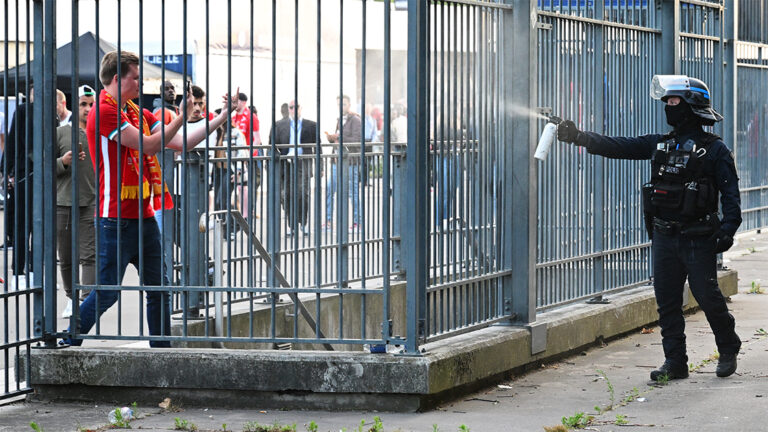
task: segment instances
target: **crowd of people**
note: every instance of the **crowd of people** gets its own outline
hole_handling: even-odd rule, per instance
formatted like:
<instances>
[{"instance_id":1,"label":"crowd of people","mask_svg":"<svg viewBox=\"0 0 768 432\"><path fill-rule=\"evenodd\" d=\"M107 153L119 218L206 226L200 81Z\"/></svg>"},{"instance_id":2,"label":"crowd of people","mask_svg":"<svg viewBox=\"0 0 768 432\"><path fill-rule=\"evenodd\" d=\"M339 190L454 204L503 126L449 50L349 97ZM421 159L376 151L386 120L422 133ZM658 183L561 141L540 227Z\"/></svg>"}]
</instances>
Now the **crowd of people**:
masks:
<instances>
[{"instance_id":1,"label":"crowd of people","mask_svg":"<svg viewBox=\"0 0 768 432\"><path fill-rule=\"evenodd\" d=\"M212 210L238 210L247 219L261 217L249 211L249 187L259 189L273 147L278 151L276 170L285 225L284 236L310 235L311 178L315 175L326 176L325 218L322 230L334 230L334 199L338 189L337 166L342 156L348 171L348 198L351 202L350 233L358 232L360 221L360 182L366 181L368 166L361 157L361 144L380 141L384 115L380 109L366 104L361 115L352 110L352 100L345 95L336 98L343 116L337 119L333 134L326 132L322 152L334 155L328 167L315 172L315 156L318 140L317 122L302 116L302 106L292 100L281 105L281 115L269 132L269 142L262 143L258 113L244 92L224 96L221 107L209 112L205 90L189 82L180 98L173 82L164 82L151 110L138 108L140 59L132 52L107 52L102 61L99 77L104 89L98 93L88 85L79 86L74 115L68 108L66 94L56 90L56 141L55 145L57 205L56 230L61 284L69 301L62 316L71 317L73 301L80 301L79 333L87 334L100 315L117 302L118 290L80 291L80 298L74 298L73 285L120 285L128 264L137 265L142 255L141 277L145 285L169 284L169 266L160 254L164 221L181 202L182 192L178 160L184 151L209 149L209 205ZM32 89L27 103L17 106L7 142L26 144L5 147L5 135L0 137L8 169L4 174L8 190L5 214L7 249L12 250L12 274L29 275L31 225L27 223L26 186L32 182L32 120L34 94ZM146 312L150 335L167 335L170 331L170 298L167 292L146 291ZM400 105L393 107L392 142L405 141L405 109ZM76 230L77 261L73 258L72 231ZM168 341L150 341L152 347L168 346ZM62 342L78 346L83 340L71 338ZM374 149L366 144L367 153ZM78 191L73 201L73 188Z\"/></svg>"}]
</instances>

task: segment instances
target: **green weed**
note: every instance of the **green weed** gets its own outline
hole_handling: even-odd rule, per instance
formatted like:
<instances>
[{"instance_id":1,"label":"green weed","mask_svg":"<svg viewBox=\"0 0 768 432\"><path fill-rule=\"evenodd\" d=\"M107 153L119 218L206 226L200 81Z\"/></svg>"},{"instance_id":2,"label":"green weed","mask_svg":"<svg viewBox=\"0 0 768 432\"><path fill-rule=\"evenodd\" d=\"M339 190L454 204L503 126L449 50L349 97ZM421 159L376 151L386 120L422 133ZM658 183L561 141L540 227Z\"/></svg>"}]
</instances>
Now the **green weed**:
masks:
<instances>
[{"instance_id":1,"label":"green weed","mask_svg":"<svg viewBox=\"0 0 768 432\"><path fill-rule=\"evenodd\" d=\"M317 432L318 430L318 425L314 421L310 421L306 427L308 432Z\"/></svg>"},{"instance_id":2,"label":"green weed","mask_svg":"<svg viewBox=\"0 0 768 432\"><path fill-rule=\"evenodd\" d=\"M188 420L179 418L180 417L174 417L174 424L175 422L174 430L189 431L198 431L198 426L193 423L189 422Z\"/></svg>"},{"instance_id":3,"label":"green weed","mask_svg":"<svg viewBox=\"0 0 768 432\"><path fill-rule=\"evenodd\" d=\"M748 293L751 294L763 294L765 293L764 289L761 288L761 284L759 282L753 281L752 280L751 287Z\"/></svg>"},{"instance_id":4,"label":"green weed","mask_svg":"<svg viewBox=\"0 0 768 432\"><path fill-rule=\"evenodd\" d=\"M120 428L129 429L131 428L130 424L131 418L124 418L122 413L122 409L118 407L113 410L115 421L111 423L114 428Z\"/></svg>"},{"instance_id":5,"label":"green weed","mask_svg":"<svg viewBox=\"0 0 768 432\"><path fill-rule=\"evenodd\" d=\"M383 432L383 424L380 418L381 417L376 416L375 418L374 416L374 424L369 430L369 432Z\"/></svg>"},{"instance_id":6,"label":"green weed","mask_svg":"<svg viewBox=\"0 0 768 432\"><path fill-rule=\"evenodd\" d=\"M43 428L33 421L34 422L30 422L30 427L36 432L44 432Z\"/></svg>"},{"instance_id":7,"label":"green weed","mask_svg":"<svg viewBox=\"0 0 768 432\"><path fill-rule=\"evenodd\" d=\"M597 370L598 373L605 379L611 403L610 404L609 409L612 409L615 403L615 390L611 382L603 370Z\"/></svg>"},{"instance_id":8,"label":"green weed","mask_svg":"<svg viewBox=\"0 0 768 432\"><path fill-rule=\"evenodd\" d=\"M257 422L248 421L244 424L243 428L243 432L297 432L296 428L296 424L288 425L282 425L278 422L273 423L272 425L262 425Z\"/></svg>"},{"instance_id":9,"label":"green weed","mask_svg":"<svg viewBox=\"0 0 768 432\"><path fill-rule=\"evenodd\" d=\"M626 395L622 402L624 405L633 401L638 397L640 393L638 388L637 387L633 387L633 388L627 396Z\"/></svg>"},{"instance_id":10,"label":"green weed","mask_svg":"<svg viewBox=\"0 0 768 432\"><path fill-rule=\"evenodd\" d=\"M562 424L568 428L577 429L581 429L591 424L594 419L594 417L583 412L578 412L574 415L569 417L562 417Z\"/></svg>"},{"instance_id":11,"label":"green weed","mask_svg":"<svg viewBox=\"0 0 768 432\"><path fill-rule=\"evenodd\" d=\"M628 424L628 422L625 415L617 414L616 417L615 424L618 425L624 425Z\"/></svg>"},{"instance_id":12,"label":"green weed","mask_svg":"<svg viewBox=\"0 0 768 432\"><path fill-rule=\"evenodd\" d=\"M470 432L470 428L463 424L459 426L459 432Z\"/></svg>"}]
</instances>

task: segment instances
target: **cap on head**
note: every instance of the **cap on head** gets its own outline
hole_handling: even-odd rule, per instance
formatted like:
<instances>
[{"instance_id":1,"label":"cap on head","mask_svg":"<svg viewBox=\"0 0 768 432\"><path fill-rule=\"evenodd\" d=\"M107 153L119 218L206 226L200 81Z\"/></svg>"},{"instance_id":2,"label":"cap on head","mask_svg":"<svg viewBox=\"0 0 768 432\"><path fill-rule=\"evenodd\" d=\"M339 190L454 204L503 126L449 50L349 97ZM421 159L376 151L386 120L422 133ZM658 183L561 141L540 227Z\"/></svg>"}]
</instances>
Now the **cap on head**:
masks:
<instances>
[{"instance_id":1,"label":"cap on head","mask_svg":"<svg viewBox=\"0 0 768 432\"><path fill-rule=\"evenodd\" d=\"M704 125L712 125L716 122L720 121L724 118L712 108L711 98L709 90L706 84L701 80L683 75L655 75L652 80L651 87L651 96L655 99L659 99L665 102L671 97L679 97L689 105L694 113L701 119Z\"/></svg>"},{"instance_id":2,"label":"cap on head","mask_svg":"<svg viewBox=\"0 0 768 432\"><path fill-rule=\"evenodd\" d=\"M95 95L95 91L90 86L86 85L83 85L78 88L78 97L89 96L93 96Z\"/></svg>"}]
</instances>

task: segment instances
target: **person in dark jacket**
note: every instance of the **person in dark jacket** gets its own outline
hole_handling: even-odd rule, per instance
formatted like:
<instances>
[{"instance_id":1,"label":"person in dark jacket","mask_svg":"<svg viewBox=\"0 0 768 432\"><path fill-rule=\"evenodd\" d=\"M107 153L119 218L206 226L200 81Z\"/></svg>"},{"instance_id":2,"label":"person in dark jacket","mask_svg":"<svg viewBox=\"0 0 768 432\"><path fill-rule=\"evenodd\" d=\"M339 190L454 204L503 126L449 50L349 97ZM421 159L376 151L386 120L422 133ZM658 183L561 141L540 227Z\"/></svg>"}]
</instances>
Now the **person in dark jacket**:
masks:
<instances>
[{"instance_id":1,"label":"person in dark jacket","mask_svg":"<svg viewBox=\"0 0 768 432\"><path fill-rule=\"evenodd\" d=\"M13 262L11 267L14 275L20 275L25 274L32 270L26 265L31 262L30 240L32 229L31 217L27 213L27 187L30 193L33 179L32 175L33 135L34 127L38 126L33 120L33 106L34 95L33 88L30 88L29 102L18 106L15 112L6 143L5 152L3 156L7 161L5 176L8 188L8 195L5 206L6 236L6 244L13 247ZM51 118L54 128L58 126L58 118ZM29 207L31 211L31 196L29 196Z\"/></svg>"},{"instance_id":2,"label":"person in dark jacket","mask_svg":"<svg viewBox=\"0 0 768 432\"><path fill-rule=\"evenodd\" d=\"M287 235L291 236L299 227L304 235L309 235L309 230L310 180L313 175L313 166L314 160L307 155L313 155L317 140L317 131L316 122L301 117L301 106L292 100L288 105L289 117L277 121L270 135L270 141L275 143L281 156L280 161L281 198L288 224ZM294 137L299 136L298 143Z\"/></svg>"},{"instance_id":3,"label":"person in dark jacket","mask_svg":"<svg viewBox=\"0 0 768 432\"><path fill-rule=\"evenodd\" d=\"M733 156L720 137L704 131L703 127L722 120L722 116L713 109L708 88L701 80L681 75L654 76L651 95L665 102L666 122L674 128L669 134L634 137L609 137L580 130L568 119L558 126L558 139L586 148L589 153L617 159L651 160L651 179L643 188L643 201L646 226L651 237L655 296L658 308L665 362L650 374L652 380L688 378L688 372L682 303L686 277L692 293L704 312L715 337L720 359L715 373L720 377L731 376L736 370L741 341L735 331L735 323L717 283L716 255L732 247L734 235L742 222L737 174ZM718 201L722 209L722 216L718 214Z\"/></svg>"}]
</instances>

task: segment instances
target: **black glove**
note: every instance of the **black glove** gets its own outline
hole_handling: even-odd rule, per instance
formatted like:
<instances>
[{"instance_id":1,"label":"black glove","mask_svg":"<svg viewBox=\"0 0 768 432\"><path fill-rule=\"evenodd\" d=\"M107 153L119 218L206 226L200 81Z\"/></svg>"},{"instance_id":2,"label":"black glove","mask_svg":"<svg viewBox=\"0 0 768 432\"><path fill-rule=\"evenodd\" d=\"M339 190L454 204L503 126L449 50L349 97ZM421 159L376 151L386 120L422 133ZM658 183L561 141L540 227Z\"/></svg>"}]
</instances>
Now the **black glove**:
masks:
<instances>
[{"instance_id":1,"label":"black glove","mask_svg":"<svg viewBox=\"0 0 768 432\"><path fill-rule=\"evenodd\" d=\"M563 120L558 126L557 131L558 135L557 136L558 140L569 143L574 143L577 139L580 132L573 121L569 120Z\"/></svg>"},{"instance_id":2,"label":"black glove","mask_svg":"<svg viewBox=\"0 0 768 432\"><path fill-rule=\"evenodd\" d=\"M726 251L732 247L734 241L732 236L720 230L719 230L710 237L710 241L713 241L715 245L714 248L715 253L721 253Z\"/></svg>"}]
</instances>

